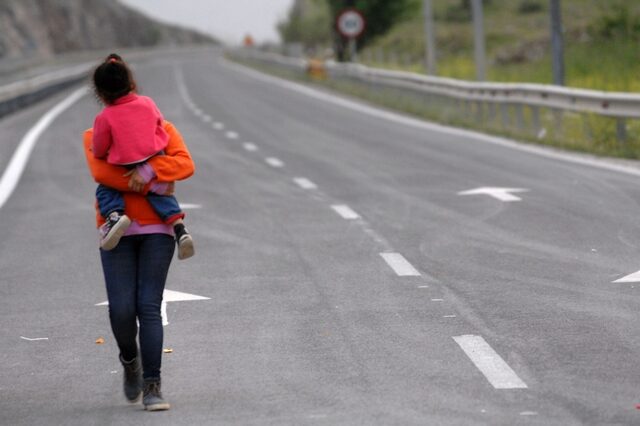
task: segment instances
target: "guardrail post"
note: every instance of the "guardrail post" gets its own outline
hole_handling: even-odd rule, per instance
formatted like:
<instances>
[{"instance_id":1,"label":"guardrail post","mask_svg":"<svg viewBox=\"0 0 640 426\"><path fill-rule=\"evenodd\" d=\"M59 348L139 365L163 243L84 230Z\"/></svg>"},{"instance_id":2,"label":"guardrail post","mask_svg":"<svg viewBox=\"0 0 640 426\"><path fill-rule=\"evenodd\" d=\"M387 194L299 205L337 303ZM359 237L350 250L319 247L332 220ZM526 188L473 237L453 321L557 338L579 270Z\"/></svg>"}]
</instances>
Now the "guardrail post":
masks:
<instances>
[{"instance_id":1,"label":"guardrail post","mask_svg":"<svg viewBox=\"0 0 640 426\"><path fill-rule=\"evenodd\" d=\"M481 101L476 101L476 120L478 124L482 124L483 120L484 113L483 108L484 110L483 102Z\"/></svg>"},{"instance_id":2,"label":"guardrail post","mask_svg":"<svg viewBox=\"0 0 640 426\"><path fill-rule=\"evenodd\" d=\"M533 106L531 107L532 117L532 124L533 128L534 136L538 138L542 130L540 118L540 108L537 106Z\"/></svg>"},{"instance_id":3,"label":"guardrail post","mask_svg":"<svg viewBox=\"0 0 640 426\"><path fill-rule=\"evenodd\" d=\"M525 126L524 121L524 109L522 105L519 104L515 106L516 124L519 131L523 131Z\"/></svg>"},{"instance_id":4,"label":"guardrail post","mask_svg":"<svg viewBox=\"0 0 640 426\"><path fill-rule=\"evenodd\" d=\"M620 117L616 119L616 133L618 142L624 143L627 139L626 119L622 117Z\"/></svg>"},{"instance_id":5,"label":"guardrail post","mask_svg":"<svg viewBox=\"0 0 640 426\"><path fill-rule=\"evenodd\" d=\"M503 129L507 129L510 127L509 106L508 104L504 103L503 102L500 106L501 116L502 125Z\"/></svg>"},{"instance_id":6,"label":"guardrail post","mask_svg":"<svg viewBox=\"0 0 640 426\"><path fill-rule=\"evenodd\" d=\"M495 103L491 102L489 102L488 109L489 107L488 120L489 124L493 127L495 125L496 113L496 107Z\"/></svg>"}]
</instances>

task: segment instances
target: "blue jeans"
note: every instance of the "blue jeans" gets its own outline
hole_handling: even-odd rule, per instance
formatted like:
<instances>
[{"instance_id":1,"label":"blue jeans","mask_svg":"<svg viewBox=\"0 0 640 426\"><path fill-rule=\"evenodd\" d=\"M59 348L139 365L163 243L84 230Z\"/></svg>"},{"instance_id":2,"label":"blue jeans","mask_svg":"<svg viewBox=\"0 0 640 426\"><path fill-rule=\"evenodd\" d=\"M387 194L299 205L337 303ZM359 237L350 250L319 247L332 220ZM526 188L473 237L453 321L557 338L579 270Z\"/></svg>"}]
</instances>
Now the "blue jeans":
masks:
<instances>
[{"instance_id":1,"label":"blue jeans","mask_svg":"<svg viewBox=\"0 0 640 426\"><path fill-rule=\"evenodd\" d=\"M125 210L125 204L121 193L115 189L102 185L98 185L96 192L96 197L101 216L106 219L110 213L115 212L123 214ZM174 196L169 196L159 195L149 192L146 196L147 200L163 222L168 223L170 219L180 215L182 211L177 200Z\"/></svg>"},{"instance_id":2,"label":"blue jeans","mask_svg":"<svg viewBox=\"0 0 640 426\"><path fill-rule=\"evenodd\" d=\"M124 236L115 248L109 251L100 250L109 304L109 316L112 330L123 360L130 360L138 356L138 348L136 340L138 329L136 319L140 322L139 339L144 378L160 378L161 361L163 346L163 328L161 314L161 307L168 270L174 253L175 243L172 236L164 234Z\"/></svg>"}]
</instances>

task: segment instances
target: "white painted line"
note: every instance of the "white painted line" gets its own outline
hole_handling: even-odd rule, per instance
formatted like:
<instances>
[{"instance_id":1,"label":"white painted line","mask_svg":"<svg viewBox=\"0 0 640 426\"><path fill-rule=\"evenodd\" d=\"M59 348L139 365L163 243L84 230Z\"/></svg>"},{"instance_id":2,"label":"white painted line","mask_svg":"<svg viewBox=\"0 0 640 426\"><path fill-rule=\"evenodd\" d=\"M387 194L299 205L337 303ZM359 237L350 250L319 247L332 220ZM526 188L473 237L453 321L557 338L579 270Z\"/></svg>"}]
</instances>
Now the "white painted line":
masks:
<instances>
[{"instance_id":1,"label":"white painted line","mask_svg":"<svg viewBox=\"0 0 640 426\"><path fill-rule=\"evenodd\" d=\"M446 316L442 316L445 318L456 318L456 315L444 315Z\"/></svg>"},{"instance_id":2,"label":"white painted line","mask_svg":"<svg viewBox=\"0 0 640 426\"><path fill-rule=\"evenodd\" d=\"M212 121L212 117L208 115L205 114L202 118L203 121L207 123L210 123Z\"/></svg>"},{"instance_id":3,"label":"white painted line","mask_svg":"<svg viewBox=\"0 0 640 426\"><path fill-rule=\"evenodd\" d=\"M495 389L520 389L527 388L527 386L508 365L489 345L481 336L471 335L458 336L453 338L479 370L480 370Z\"/></svg>"},{"instance_id":4,"label":"white painted line","mask_svg":"<svg viewBox=\"0 0 640 426\"><path fill-rule=\"evenodd\" d=\"M419 276L421 275L401 254L397 253L380 253L381 256L387 263L396 273L399 276Z\"/></svg>"},{"instance_id":5,"label":"white painted line","mask_svg":"<svg viewBox=\"0 0 640 426\"><path fill-rule=\"evenodd\" d=\"M226 132L225 136L230 139L238 139L239 136L237 132L229 131L227 132Z\"/></svg>"},{"instance_id":6,"label":"white painted line","mask_svg":"<svg viewBox=\"0 0 640 426\"><path fill-rule=\"evenodd\" d=\"M179 203L179 206L184 210L194 209L198 209L202 208L202 206L198 204L184 203Z\"/></svg>"},{"instance_id":7,"label":"white painted line","mask_svg":"<svg viewBox=\"0 0 640 426\"><path fill-rule=\"evenodd\" d=\"M42 338L29 338L22 336L20 336L21 339L29 341L39 341L48 340L50 339L46 337Z\"/></svg>"},{"instance_id":8,"label":"white painted line","mask_svg":"<svg viewBox=\"0 0 640 426\"><path fill-rule=\"evenodd\" d=\"M421 289L428 288L430 287L428 285L421 285L423 286L419 286L417 287Z\"/></svg>"},{"instance_id":9,"label":"white painted line","mask_svg":"<svg viewBox=\"0 0 640 426\"><path fill-rule=\"evenodd\" d=\"M281 168L285 165L284 164L280 159L273 157L267 157L269 158L265 158L265 162L271 166L275 168Z\"/></svg>"},{"instance_id":10,"label":"white painted line","mask_svg":"<svg viewBox=\"0 0 640 426\"><path fill-rule=\"evenodd\" d=\"M308 179L303 177L298 177L293 179L295 183L303 189L309 190L313 189L317 189L317 185Z\"/></svg>"},{"instance_id":11,"label":"white painted line","mask_svg":"<svg viewBox=\"0 0 640 426\"><path fill-rule=\"evenodd\" d=\"M538 415L538 413L534 411L524 411L519 414L522 416L534 416Z\"/></svg>"},{"instance_id":12,"label":"white painted line","mask_svg":"<svg viewBox=\"0 0 640 426\"><path fill-rule=\"evenodd\" d=\"M349 220L358 219L361 217L357 213L348 206L346 205L332 205L331 208L343 218Z\"/></svg>"},{"instance_id":13,"label":"white painted line","mask_svg":"<svg viewBox=\"0 0 640 426\"><path fill-rule=\"evenodd\" d=\"M225 126L223 123L219 122L214 122L212 125L213 128L217 130L222 130L226 127Z\"/></svg>"},{"instance_id":14,"label":"white painted line","mask_svg":"<svg viewBox=\"0 0 640 426\"><path fill-rule=\"evenodd\" d=\"M256 71L247 67L231 63L224 59L220 61L223 66L236 70L252 78L291 90L313 98L365 114L400 124L447 135L471 138L480 142L493 144L543 157L617 172L636 176L640 176L640 169L610 162L593 156L565 153L542 146L535 146L496 136L492 136L469 130L461 129L424 121L397 113L376 108L363 103L347 99L328 93Z\"/></svg>"},{"instance_id":15,"label":"white painted line","mask_svg":"<svg viewBox=\"0 0 640 426\"><path fill-rule=\"evenodd\" d=\"M250 152L254 152L258 150L258 148L255 144L251 143L244 143L243 145L244 149Z\"/></svg>"},{"instance_id":16,"label":"white painted line","mask_svg":"<svg viewBox=\"0 0 640 426\"><path fill-rule=\"evenodd\" d=\"M640 270L636 272L628 275L621 278L617 280L613 281L613 283L625 283L640 282Z\"/></svg>"},{"instance_id":17,"label":"white painted line","mask_svg":"<svg viewBox=\"0 0 640 426\"><path fill-rule=\"evenodd\" d=\"M431 299L432 302L440 302L444 301L444 299Z\"/></svg>"},{"instance_id":18,"label":"white painted line","mask_svg":"<svg viewBox=\"0 0 640 426\"><path fill-rule=\"evenodd\" d=\"M84 87L73 92L45 114L25 135L20 142L0 180L0 208L2 208L14 191L20 179L32 152L40 136L59 115L88 93L87 87Z\"/></svg>"},{"instance_id":19,"label":"white painted line","mask_svg":"<svg viewBox=\"0 0 640 426\"><path fill-rule=\"evenodd\" d=\"M193 113L197 116L200 117L204 114L202 110L196 107L196 108L193 109Z\"/></svg>"}]
</instances>

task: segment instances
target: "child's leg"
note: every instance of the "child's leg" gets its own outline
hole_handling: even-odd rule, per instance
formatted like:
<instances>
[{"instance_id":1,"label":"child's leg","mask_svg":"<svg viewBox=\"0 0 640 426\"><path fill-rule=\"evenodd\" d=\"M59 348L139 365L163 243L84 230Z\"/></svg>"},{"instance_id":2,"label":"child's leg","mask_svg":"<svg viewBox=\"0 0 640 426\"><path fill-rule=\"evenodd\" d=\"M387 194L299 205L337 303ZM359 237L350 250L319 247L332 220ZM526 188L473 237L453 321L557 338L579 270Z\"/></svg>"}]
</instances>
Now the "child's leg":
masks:
<instances>
[{"instance_id":1,"label":"child's leg","mask_svg":"<svg viewBox=\"0 0 640 426\"><path fill-rule=\"evenodd\" d=\"M120 192L112 188L102 185L98 185L96 192L96 197L100 213L103 218L108 218L111 213L116 212L120 214L124 214L125 206L124 200Z\"/></svg>"},{"instance_id":2,"label":"child's leg","mask_svg":"<svg viewBox=\"0 0 640 426\"><path fill-rule=\"evenodd\" d=\"M192 237L184 225L183 219L185 215L182 211L177 200L174 196L163 196L152 193L148 193L146 198L156 212L165 223L173 226L176 238L176 242L178 246L178 259L185 259L194 255L195 251Z\"/></svg>"},{"instance_id":3,"label":"child's leg","mask_svg":"<svg viewBox=\"0 0 640 426\"><path fill-rule=\"evenodd\" d=\"M125 209L125 204L121 193L114 189L100 184L96 190L96 198L101 216L105 219L105 223L100 227L101 238L100 245L103 250L111 250L117 246L120 240L130 225L131 221L124 213Z\"/></svg>"},{"instance_id":4,"label":"child's leg","mask_svg":"<svg viewBox=\"0 0 640 426\"><path fill-rule=\"evenodd\" d=\"M184 215L175 196L170 196L158 195L149 191L146 198L154 210L160 217L165 224L174 225L176 221L184 218Z\"/></svg>"}]
</instances>

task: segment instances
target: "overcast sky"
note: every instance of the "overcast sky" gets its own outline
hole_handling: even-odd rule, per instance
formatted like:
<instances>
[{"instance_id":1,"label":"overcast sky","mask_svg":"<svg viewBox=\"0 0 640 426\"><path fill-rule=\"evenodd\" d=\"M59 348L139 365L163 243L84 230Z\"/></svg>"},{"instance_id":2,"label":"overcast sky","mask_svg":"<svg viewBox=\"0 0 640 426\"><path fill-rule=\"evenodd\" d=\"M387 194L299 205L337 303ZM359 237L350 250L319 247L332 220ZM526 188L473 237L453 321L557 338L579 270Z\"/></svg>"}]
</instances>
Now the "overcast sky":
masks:
<instances>
[{"instance_id":1,"label":"overcast sky","mask_svg":"<svg viewBox=\"0 0 640 426\"><path fill-rule=\"evenodd\" d=\"M203 32L211 34L223 41L233 44L239 44L246 34L251 34L257 42L272 41L279 41L276 25L279 21L285 18L293 0L119 0L123 3L132 6L148 15L160 20L197 29Z\"/></svg>"}]
</instances>

